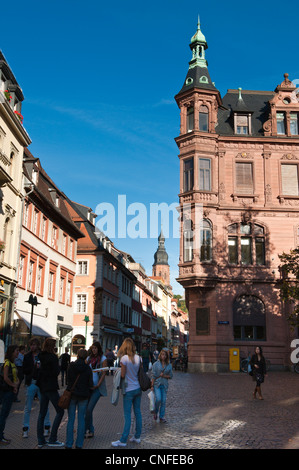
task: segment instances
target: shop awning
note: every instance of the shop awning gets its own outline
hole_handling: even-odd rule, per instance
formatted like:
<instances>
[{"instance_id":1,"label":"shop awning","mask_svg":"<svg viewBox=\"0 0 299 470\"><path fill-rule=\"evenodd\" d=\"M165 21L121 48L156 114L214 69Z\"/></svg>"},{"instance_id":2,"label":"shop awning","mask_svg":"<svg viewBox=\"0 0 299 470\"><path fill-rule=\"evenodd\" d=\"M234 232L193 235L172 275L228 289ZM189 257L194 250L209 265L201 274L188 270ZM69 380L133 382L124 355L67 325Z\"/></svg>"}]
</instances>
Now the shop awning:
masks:
<instances>
[{"instance_id":1,"label":"shop awning","mask_svg":"<svg viewBox=\"0 0 299 470\"><path fill-rule=\"evenodd\" d=\"M109 328L103 327L102 329L104 332L111 333L118 335L123 335L123 332L116 330L114 330Z\"/></svg>"},{"instance_id":2,"label":"shop awning","mask_svg":"<svg viewBox=\"0 0 299 470\"><path fill-rule=\"evenodd\" d=\"M37 336L57 338L56 327L50 324L48 318L40 316L33 314L32 331L32 335ZM19 310L15 310L14 320L20 319L24 321L30 331L31 313L26 312Z\"/></svg>"}]
</instances>

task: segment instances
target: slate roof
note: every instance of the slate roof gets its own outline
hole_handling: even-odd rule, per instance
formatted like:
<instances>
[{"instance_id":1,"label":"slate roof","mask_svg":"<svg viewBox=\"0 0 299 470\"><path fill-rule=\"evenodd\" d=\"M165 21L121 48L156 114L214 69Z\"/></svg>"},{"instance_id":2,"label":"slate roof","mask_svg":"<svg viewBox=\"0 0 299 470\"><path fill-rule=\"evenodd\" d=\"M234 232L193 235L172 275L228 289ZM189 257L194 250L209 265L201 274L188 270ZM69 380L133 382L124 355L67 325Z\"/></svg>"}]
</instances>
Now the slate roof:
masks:
<instances>
[{"instance_id":1,"label":"slate roof","mask_svg":"<svg viewBox=\"0 0 299 470\"><path fill-rule=\"evenodd\" d=\"M180 94L193 89L193 88L197 88L209 90L218 91L216 87L213 84L207 67L202 67L196 66L196 67L189 69L185 79L185 81L183 86L179 93ZM206 78L207 76L208 81L209 82L205 83L200 82L200 78L205 76ZM187 85L186 82L187 78L192 78L193 80L192 84Z\"/></svg>"},{"instance_id":2,"label":"slate roof","mask_svg":"<svg viewBox=\"0 0 299 470\"><path fill-rule=\"evenodd\" d=\"M233 112L251 112L252 134L254 136L264 136L263 125L269 118L270 108L269 102L275 94L275 92L242 90L242 98L243 102L238 102L239 94L239 90L228 90L227 94L222 98L223 108L218 109L218 123L215 130L220 135L234 135L234 129Z\"/></svg>"}]
</instances>

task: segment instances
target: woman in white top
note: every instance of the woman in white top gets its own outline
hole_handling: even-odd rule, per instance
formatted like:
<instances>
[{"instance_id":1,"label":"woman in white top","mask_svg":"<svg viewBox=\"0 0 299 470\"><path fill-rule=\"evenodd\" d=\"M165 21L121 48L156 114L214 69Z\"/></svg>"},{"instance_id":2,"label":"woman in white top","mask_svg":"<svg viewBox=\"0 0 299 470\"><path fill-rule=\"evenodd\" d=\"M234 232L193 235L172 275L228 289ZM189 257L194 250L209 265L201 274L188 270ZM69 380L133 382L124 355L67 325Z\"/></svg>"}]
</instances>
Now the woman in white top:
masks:
<instances>
[{"instance_id":1,"label":"woman in white top","mask_svg":"<svg viewBox=\"0 0 299 470\"><path fill-rule=\"evenodd\" d=\"M142 417L140 408L142 391L141 390L138 378L138 373L141 359L136 353L136 348L132 338L126 338L123 343L118 352L118 357L120 357L121 371L121 377L126 379L127 386L123 398L123 403L125 423L122 435L120 440L112 442L112 447L125 447L129 436L131 424L131 410L133 405L136 423L136 428L135 435L129 440L132 442L140 443L140 438L142 427Z\"/></svg>"}]
</instances>

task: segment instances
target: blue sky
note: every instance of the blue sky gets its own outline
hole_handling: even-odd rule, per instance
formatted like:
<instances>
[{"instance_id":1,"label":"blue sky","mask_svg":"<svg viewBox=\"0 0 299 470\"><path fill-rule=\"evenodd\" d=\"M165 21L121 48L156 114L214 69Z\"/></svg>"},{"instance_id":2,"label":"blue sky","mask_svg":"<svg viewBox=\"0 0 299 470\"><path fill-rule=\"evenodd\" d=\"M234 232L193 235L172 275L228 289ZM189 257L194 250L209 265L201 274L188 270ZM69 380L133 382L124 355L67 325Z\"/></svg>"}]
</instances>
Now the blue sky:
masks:
<instances>
[{"instance_id":1,"label":"blue sky","mask_svg":"<svg viewBox=\"0 0 299 470\"><path fill-rule=\"evenodd\" d=\"M198 13L201 21L201 28L208 42L207 58L211 77L223 96L228 88L272 90L283 80L283 74L288 71L290 79L299 79L297 10L292 3L285 12L280 1L253 2L221 1L207 2L170 0L145 2L115 0L111 3L98 0L43 0L14 0L13 11L7 8L7 17L2 13L0 47L24 92L25 100L23 106L24 125L32 140L30 149L34 156L39 157L43 166L53 180L72 200L95 209L102 202L112 203L117 210L118 195L126 195L127 206L138 201L149 210L150 203L178 203L179 181L178 149L173 139L179 135L179 111L174 98L183 85L191 58L189 43L196 30ZM118 248L130 253L151 274L154 253L157 247L157 240L153 238L116 238L112 239ZM174 279L178 276L179 239L171 237L165 240L171 271L171 282L176 293L184 292Z\"/></svg>"}]
</instances>

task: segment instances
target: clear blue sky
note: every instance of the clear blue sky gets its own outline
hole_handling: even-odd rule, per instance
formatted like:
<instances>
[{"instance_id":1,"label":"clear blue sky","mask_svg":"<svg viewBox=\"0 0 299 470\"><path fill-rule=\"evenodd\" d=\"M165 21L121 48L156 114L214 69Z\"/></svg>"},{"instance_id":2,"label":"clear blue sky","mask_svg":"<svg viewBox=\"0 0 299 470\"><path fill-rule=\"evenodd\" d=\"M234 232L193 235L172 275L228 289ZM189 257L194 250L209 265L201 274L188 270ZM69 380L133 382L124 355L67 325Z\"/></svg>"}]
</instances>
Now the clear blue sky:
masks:
<instances>
[{"instance_id":1,"label":"clear blue sky","mask_svg":"<svg viewBox=\"0 0 299 470\"><path fill-rule=\"evenodd\" d=\"M148 208L150 203L178 203L179 181L178 149L173 138L179 135L179 110L173 98L183 85L191 58L189 43L196 30L198 13L208 43L207 58L211 77L223 96L228 88L272 90L283 80L283 74L288 71L290 79L299 79L298 44L298 16L295 4L290 4L285 11L282 2L272 1L257 2L221 1L208 2L172 0L144 2L116 0L110 3L98 0L35 0L15 0L10 8L2 9L0 47L24 92L25 100L23 106L24 125L32 140L30 149L34 156L39 157L43 166L53 180L72 200L95 209L101 202L109 202L117 208L118 195L126 195L127 205L138 201ZM132 255L151 274L154 253L157 247L157 239L114 238L116 246ZM176 283L179 248L179 239L169 238L166 243L171 269L171 281L175 292L182 293L182 288Z\"/></svg>"}]
</instances>

